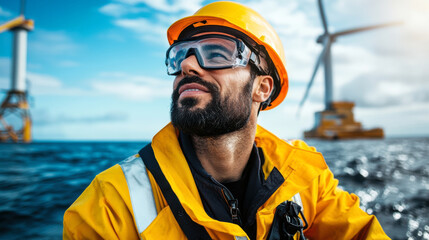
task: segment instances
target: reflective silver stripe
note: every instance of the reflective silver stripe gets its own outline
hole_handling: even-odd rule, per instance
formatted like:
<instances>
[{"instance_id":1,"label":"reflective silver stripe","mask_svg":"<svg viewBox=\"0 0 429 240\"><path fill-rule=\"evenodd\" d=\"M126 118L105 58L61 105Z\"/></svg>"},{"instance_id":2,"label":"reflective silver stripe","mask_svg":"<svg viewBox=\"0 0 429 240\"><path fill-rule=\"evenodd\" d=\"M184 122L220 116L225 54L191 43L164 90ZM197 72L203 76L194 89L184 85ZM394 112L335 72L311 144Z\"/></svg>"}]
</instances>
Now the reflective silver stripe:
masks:
<instances>
[{"instance_id":1,"label":"reflective silver stripe","mask_svg":"<svg viewBox=\"0 0 429 240\"><path fill-rule=\"evenodd\" d=\"M299 193L295 194L292 198L292 201L298 204L301 208L302 213L304 213L304 209L301 198Z\"/></svg>"},{"instance_id":2,"label":"reflective silver stripe","mask_svg":"<svg viewBox=\"0 0 429 240\"><path fill-rule=\"evenodd\" d=\"M129 191L134 215L134 219L136 224L139 235L145 230L156 217L157 215L156 207L152 190L150 182L147 173L146 168L141 158L135 155L126 159L119 163L125 176L127 183ZM296 203L301 207L303 213L304 211L302 202L299 192L292 197L292 201ZM235 236L235 239L239 240L243 239L247 239L247 237Z\"/></svg>"},{"instance_id":3,"label":"reflective silver stripe","mask_svg":"<svg viewBox=\"0 0 429 240\"><path fill-rule=\"evenodd\" d=\"M129 191L134 215L134 219L136 224L139 235L144 231L155 218L157 214L154 197L149 179L147 173L146 168L141 158L135 155L126 159L119 164L121 167L126 179Z\"/></svg>"},{"instance_id":4,"label":"reflective silver stripe","mask_svg":"<svg viewBox=\"0 0 429 240\"><path fill-rule=\"evenodd\" d=\"M244 236L234 236L235 240L248 240L248 237Z\"/></svg>"}]
</instances>

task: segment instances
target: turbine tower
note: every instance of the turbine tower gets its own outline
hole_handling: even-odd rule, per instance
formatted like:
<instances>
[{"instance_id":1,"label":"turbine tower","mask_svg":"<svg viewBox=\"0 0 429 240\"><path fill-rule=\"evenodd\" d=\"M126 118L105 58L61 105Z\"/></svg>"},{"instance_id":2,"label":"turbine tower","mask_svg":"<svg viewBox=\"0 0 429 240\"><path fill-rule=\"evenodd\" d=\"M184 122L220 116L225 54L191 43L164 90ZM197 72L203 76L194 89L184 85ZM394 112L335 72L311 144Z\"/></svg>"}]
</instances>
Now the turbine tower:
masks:
<instances>
[{"instance_id":1,"label":"turbine tower","mask_svg":"<svg viewBox=\"0 0 429 240\"><path fill-rule=\"evenodd\" d=\"M13 44L12 67L12 71L11 86L0 106L0 142L7 142L11 141L16 142L25 142L27 143L31 141L31 121L27 96L28 94L26 84L27 36L28 31L31 31L34 27L34 20L26 19L23 14L24 4L21 5L21 15L18 17L0 26L0 33L7 31L13 32ZM9 122L8 119L14 120Z\"/></svg>"},{"instance_id":2,"label":"turbine tower","mask_svg":"<svg viewBox=\"0 0 429 240\"><path fill-rule=\"evenodd\" d=\"M298 114L304 104L314 81L317 71L322 63L324 67L325 93L324 100L325 107L324 111L316 112L315 117L315 125L312 130L304 132L304 136L310 138L325 138L329 139L346 138L382 138L384 134L381 128L366 130L362 129L361 123L355 121L352 110L354 106L354 102L335 102L333 99L333 79L332 68L331 47L338 37L361 32L385 27L400 24L399 22L381 24L357 28L331 33L328 28L328 23L323 6L322 0L318 0L318 6L322 24L324 31L317 39L317 43L322 44L323 48L317 59L314 69L302 100L299 105Z\"/></svg>"}]
</instances>

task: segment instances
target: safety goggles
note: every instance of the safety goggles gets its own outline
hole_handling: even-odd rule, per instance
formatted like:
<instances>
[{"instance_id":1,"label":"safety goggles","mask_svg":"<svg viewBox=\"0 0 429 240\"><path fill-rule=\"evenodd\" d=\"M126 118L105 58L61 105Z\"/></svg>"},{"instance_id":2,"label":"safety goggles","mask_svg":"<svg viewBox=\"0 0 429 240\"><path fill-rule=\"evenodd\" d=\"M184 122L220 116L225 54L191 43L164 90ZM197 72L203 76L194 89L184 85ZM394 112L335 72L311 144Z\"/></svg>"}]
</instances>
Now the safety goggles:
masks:
<instances>
[{"instance_id":1,"label":"safety goggles","mask_svg":"<svg viewBox=\"0 0 429 240\"><path fill-rule=\"evenodd\" d=\"M214 34L209 34L174 43L170 47L166 53L166 59L167 73L170 75L177 75L182 71L181 66L182 61L191 55L195 55L198 62L201 68L210 70L219 69L223 69L240 67L245 67L249 62L255 65L259 72L263 72L261 68L258 56L241 40L229 36Z\"/></svg>"}]
</instances>

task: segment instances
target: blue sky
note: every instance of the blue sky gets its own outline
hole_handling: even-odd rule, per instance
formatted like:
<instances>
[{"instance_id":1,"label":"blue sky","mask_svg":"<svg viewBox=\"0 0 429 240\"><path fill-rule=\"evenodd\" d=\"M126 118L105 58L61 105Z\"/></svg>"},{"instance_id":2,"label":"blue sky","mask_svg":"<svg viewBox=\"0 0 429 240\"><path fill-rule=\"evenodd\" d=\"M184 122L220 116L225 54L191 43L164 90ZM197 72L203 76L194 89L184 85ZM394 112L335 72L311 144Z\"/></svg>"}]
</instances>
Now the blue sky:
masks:
<instances>
[{"instance_id":1,"label":"blue sky","mask_svg":"<svg viewBox=\"0 0 429 240\"><path fill-rule=\"evenodd\" d=\"M27 0L26 17L35 20L35 29L28 35L28 75L34 140L148 140L169 121L170 96L173 78L166 74L164 59L167 47L166 30L175 20L193 13L200 7L212 1L192 0L166 1L136 0L79 0L69 1ZM339 100L356 101L355 117L367 128L379 126L384 128L387 136L429 136L429 32L429 2L425 0L352 0L346 1L332 0L325 6L330 28L334 31L392 21L404 20L404 25L342 37L333 46L334 74L334 99ZM322 48L314 41L322 31L315 0L254 0L240 1L261 13L277 30L284 44L290 81L290 91L284 102L276 109L261 113L259 120L260 124L283 138L300 138L303 130L311 128L314 120L313 113L323 108L323 85L322 70L318 75L308 101L301 112L300 118L296 117L297 106L304 92L316 59ZM10 67L12 36L10 32L0 33L0 89L8 89L10 85ZM18 15L20 1L0 0L0 25Z\"/></svg>"}]
</instances>

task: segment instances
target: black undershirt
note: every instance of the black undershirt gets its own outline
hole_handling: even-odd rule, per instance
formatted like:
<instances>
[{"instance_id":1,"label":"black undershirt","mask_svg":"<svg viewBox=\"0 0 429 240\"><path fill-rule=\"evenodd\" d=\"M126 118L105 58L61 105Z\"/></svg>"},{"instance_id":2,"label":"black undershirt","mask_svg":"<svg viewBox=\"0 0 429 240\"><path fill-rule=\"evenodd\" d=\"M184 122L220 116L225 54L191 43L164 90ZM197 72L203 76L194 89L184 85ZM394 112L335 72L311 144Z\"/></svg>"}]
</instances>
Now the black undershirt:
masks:
<instances>
[{"instance_id":1,"label":"black undershirt","mask_svg":"<svg viewBox=\"0 0 429 240\"><path fill-rule=\"evenodd\" d=\"M249 173L249 163L245 168L243 172L242 176L239 180L230 182L221 182L232 194L238 201L238 207L242 209L245 198L248 183Z\"/></svg>"},{"instance_id":2,"label":"black undershirt","mask_svg":"<svg viewBox=\"0 0 429 240\"><path fill-rule=\"evenodd\" d=\"M241 217L241 226L248 235L251 240L256 239L256 214L257 210L278 188L284 181L284 179L278 170L274 167L265 181L261 166L265 161L263 151L254 145L249 160L240 180L232 182L227 182L219 183L210 175L205 171L197 157L191 139L189 135L180 132L179 140L182 150L189 165L200 195L206 213L211 217L220 221L228 222L232 222L230 208L228 204L225 200L225 196L222 188L226 188L230 191L234 198L238 200L238 206Z\"/></svg>"}]
</instances>

